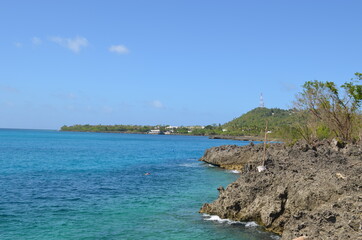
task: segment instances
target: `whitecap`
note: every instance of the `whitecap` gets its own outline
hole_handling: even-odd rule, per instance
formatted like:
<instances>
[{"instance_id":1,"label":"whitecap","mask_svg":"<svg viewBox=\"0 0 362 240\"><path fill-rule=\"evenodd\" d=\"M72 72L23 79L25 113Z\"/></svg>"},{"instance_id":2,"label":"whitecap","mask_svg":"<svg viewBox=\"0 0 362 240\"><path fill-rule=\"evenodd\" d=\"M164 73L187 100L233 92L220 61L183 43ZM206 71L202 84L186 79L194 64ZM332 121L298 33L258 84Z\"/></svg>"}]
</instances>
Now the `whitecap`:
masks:
<instances>
[{"instance_id":1,"label":"whitecap","mask_svg":"<svg viewBox=\"0 0 362 240\"><path fill-rule=\"evenodd\" d=\"M241 224L246 226L244 227L256 227L259 225L254 222L247 222L235 221L228 219L223 219L216 215L203 214L204 220L209 221L215 221L220 223L235 224Z\"/></svg>"},{"instance_id":2,"label":"whitecap","mask_svg":"<svg viewBox=\"0 0 362 240\"><path fill-rule=\"evenodd\" d=\"M258 225L258 224L252 221L253 222L246 222L245 227L257 227Z\"/></svg>"},{"instance_id":3,"label":"whitecap","mask_svg":"<svg viewBox=\"0 0 362 240\"><path fill-rule=\"evenodd\" d=\"M209 221L215 221L221 223L234 224L238 224L242 223L242 222L230 220L228 219L223 219L216 215L212 215L204 214L203 217L204 215L204 220Z\"/></svg>"},{"instance_id":4,"label":"whitecap","mask_svg":"<svg viewBox=\"0 0 362 240\"><path fill-rule=\"evenodd\" d=\"M229 172L237 174L242 173L240 171L236 170L230 170Z\"/></svg>"},{"instance_id":5,"label":"whitecap","mask_svg":"<svg viewBox=\"0 0 362 240\"><path fill-rule=\"evenodd\" d=\"M210 164L207 165L210 167L216 167L214 165Z\"/></svg>"}]
</instances>

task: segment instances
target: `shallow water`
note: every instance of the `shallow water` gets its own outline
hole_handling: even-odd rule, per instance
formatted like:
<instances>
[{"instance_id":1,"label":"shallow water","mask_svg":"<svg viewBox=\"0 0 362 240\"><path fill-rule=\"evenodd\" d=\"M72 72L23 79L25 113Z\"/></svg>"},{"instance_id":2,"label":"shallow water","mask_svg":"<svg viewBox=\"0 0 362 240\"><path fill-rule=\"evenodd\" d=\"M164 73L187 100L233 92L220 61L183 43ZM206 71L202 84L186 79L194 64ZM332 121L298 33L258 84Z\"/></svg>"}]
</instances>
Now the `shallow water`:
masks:
<instances>
[{"instance_id":1,"label":"shallow water","mask_svg":"<svg viewBox=\"0 0 362 240\"><path fill-rule=\"evenodd\" d=\"M217 187L221 185L225 187L237 178L239 174L222 170L197 161L209 147L227 144L247 144L246 142L223 140L211 140L205 137L179 136L163 136L128 134L80 133L27 130L6 130L2 129L0 135L0 239L126 239L222 239L265 240L277 238L251 223L241 223L222 220L214 216L200 215L198 211L202 204L214 200L217 196Z\"/></svg>"}]
</instances>

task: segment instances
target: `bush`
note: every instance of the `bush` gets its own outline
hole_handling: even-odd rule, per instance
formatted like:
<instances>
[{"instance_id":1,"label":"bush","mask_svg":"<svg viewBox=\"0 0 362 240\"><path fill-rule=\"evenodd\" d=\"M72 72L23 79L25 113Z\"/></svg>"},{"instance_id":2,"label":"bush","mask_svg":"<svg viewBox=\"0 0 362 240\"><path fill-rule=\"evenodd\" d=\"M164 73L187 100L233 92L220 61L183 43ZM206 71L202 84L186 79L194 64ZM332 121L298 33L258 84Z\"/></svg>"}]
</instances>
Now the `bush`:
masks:
<instances>
[{"instance_id":1,"label":"bush","mask_svg":"<svg viewBox=\"0 0 362 240\"><path fill-rule=\"evenodd\" d=\"M358 123L359 116L358 112L361 106L362 96L362 85L357 84L357 82L362 80L362 73L355 73L355 78L350 82L345 83L338 88L334 82L307 81L303 86L303 90L297 97L296 106L298 109L306 111L310 113L309 119L305 127L308 128L311 123L316 122L325 125L336 137L340 138L344 141L351 141L355 138L361 127ZM330 135L326 129L317 129L316 135L326 136L330 137ZM312 133L314 132L312 128Z\"/></svg>"}]
</instances>

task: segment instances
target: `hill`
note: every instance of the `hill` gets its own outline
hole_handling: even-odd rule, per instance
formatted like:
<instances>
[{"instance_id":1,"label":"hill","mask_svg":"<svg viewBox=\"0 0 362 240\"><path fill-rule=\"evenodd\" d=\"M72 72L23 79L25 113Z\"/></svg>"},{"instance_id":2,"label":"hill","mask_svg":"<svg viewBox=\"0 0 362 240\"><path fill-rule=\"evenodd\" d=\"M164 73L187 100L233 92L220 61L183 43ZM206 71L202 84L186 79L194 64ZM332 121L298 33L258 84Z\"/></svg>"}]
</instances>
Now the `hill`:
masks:
<instances>
[{"instance_id":1,"label":"hill","mask_svg":"<svg viewBox=\"0 0 362 240\"><path fill-rule=\"evenodd\" d=\"M225 129L230 133L237 133L245 135L249 134L252 135L257 135L265 130L266 122L268 122L268 129L271 131L279 131L284 128L293 124L300 120L293 109L287 110L276 108L264 108L258 107L236 118L231 121L224 124L223 127Z\"/></svg>"}]
</instances>

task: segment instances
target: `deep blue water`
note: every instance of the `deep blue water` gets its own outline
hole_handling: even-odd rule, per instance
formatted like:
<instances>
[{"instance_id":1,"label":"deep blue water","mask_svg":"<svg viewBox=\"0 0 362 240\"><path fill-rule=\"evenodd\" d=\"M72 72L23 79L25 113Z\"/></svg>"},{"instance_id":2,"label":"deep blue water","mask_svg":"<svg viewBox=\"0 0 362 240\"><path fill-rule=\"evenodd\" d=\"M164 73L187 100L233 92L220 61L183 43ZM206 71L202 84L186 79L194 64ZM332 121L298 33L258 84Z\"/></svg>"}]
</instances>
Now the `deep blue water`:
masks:
<instances>
[{"instance_id":1,"label":"deep blue water","mask_svg":"<svg viewBox=\"0 0 362 240\"><path fill-rule=\"evenodd\" d=\"M230 144L242 145L247 143L238 141L222 140L211 140L205 137L179 136L166 136L92 133L77 133L50 131L22 130L9 130L1 129L0 134L0 240L31 239L38 240L65 239L219 239L263 240L276 239L270 233L266 233L259 227L251 227L241 223L231 224L227 222L210 221L198 212L203 203L213 201L217 196L217 187L221 185L225 187L239 176L238 175L197 161L208 147ZM151 175L144 175L147 171Z\"/></svg>"}]
</instances>

